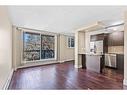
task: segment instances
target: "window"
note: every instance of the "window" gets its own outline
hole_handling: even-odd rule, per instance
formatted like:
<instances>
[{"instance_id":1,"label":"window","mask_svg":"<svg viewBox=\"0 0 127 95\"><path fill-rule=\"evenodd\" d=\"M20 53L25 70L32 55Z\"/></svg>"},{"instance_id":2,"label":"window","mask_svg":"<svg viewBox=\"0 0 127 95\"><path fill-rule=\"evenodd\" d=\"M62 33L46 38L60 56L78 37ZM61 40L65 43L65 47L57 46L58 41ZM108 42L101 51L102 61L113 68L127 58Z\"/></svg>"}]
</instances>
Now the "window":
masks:
<instances>
[{"instance_id":1,"label":"window","mask_svg":"<svg viewBox=\"0 0 127 95\"><path fill-rule=\"evenodd\" d=\"M25 35L23 36L24 40L24 52L23 55L24 53L23 59L24 57L24 61L40 60L40 34L30 33L26 32L22 35Z\"/></svg>"},{"instance_id":2,"label":"window","mask_svg":"<svg viewBox=\"0 0 127 95\"><path fill-rule=\"evenodd\" d=\"M31 61L45 59L55 58L55 36L47 35L45 35L37 33L24 32L23 35L23 60L26 61Z\"/></svg>"},{"instance_id":3,"label":"window","mask_svg":"<svg viewBox=\"0 0 127 95\"><path fill-rule=\"evenodd\" d=\"M73 48L74 46L74 37L68 37L68 46L69 48Z\"/></svg>"},{"instance_id":4,"label":"window","mask_svg":"<svg viewBox=\"0 0 127 95\"><path fill-rule=\"evenodd\" d=\"M54 57L54 53L55 43L54 45L55 40L54 36L45 35L41 35L41 59L55 58Z\"/></svg>"}]
</instances>

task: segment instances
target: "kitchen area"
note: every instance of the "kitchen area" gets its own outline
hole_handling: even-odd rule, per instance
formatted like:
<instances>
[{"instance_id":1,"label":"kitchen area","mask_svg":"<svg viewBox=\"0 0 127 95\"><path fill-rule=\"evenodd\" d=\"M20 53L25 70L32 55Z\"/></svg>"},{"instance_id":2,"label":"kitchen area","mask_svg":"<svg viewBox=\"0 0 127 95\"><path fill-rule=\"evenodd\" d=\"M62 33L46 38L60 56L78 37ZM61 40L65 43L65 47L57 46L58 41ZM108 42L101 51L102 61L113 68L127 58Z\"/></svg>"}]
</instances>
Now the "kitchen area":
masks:
<instances>
[{"instance_id":1,"label":"kitchen area","mask_svg":"<svg viewBox=\"0 0 127 95\"><path fill-rule=\"evenodd\" d=\"M100 22L98 22L86 28L82 29L83 31L80 30L75 36L75 38L77 41L77 46L75 50L75 67L79 68L83 67L81 68L92 71L99 73L105 73L106 70L109 70L122 74L123 76L124 72L124 33L123 24L121 24L113 26L108 27L104 29L101 29L102 26L101 26ZM88 32L89 31L91 32Z\"/></svg>"},{"instance_id":2,"label":"kitchen area","mask_svg":"<svg viewBox=\"0 0 127 95\"><path fill-rule=\"evenodd\" d=\"M107 68L113 69L118 71L122 73L124 72L124 32L122 31L114 31L116 32L109 33L105 33L93 35L91 35L90 40L90 53L96 54L100 54L102 59L100 60L104 62L101 63L102 67L100 72L102 72L102 69Z\"/></svg>"}]
</instances>

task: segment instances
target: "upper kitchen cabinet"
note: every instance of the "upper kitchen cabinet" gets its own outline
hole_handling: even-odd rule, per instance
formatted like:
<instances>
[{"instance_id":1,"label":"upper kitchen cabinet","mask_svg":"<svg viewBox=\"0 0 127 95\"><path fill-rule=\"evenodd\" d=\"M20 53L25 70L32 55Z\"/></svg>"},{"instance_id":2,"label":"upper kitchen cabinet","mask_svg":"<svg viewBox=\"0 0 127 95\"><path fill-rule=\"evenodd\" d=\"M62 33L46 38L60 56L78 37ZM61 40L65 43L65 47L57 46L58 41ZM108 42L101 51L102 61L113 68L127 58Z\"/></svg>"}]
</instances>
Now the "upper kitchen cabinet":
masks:
<instances>
[{"instance_id":1,"label":"upper kitchen cabinet","mask_svg":"<svg viewBox=\"0 0 127 95\"><path fill-rule=\"evenodd\" d=\"M100 34L92 35L91 36L90 40L93 41L105 40L104 39L104 33Z\"/></svg>"},{"instance_id":2,"label":"upper kitchen cabinet","mask_svg":"<svg viewBox=\"0 0 127 95\"><path fill-rule=\"evenodd\" d=\"M123 46L124 44L124 32L122 31L118 32L115 32L108 34L108 46Z\"/></svg>"}]
</instances>

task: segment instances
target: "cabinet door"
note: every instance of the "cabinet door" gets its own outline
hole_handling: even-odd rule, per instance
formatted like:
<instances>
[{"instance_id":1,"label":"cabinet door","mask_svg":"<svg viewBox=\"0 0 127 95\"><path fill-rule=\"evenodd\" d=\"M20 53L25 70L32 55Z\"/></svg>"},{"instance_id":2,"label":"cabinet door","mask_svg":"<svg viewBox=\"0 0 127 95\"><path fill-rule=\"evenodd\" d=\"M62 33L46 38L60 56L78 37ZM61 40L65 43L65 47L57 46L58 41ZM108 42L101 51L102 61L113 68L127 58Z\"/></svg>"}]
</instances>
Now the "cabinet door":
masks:
<instances>
[{"instance_id":1,"label":"cabinet door","mask_svg":"<svg viewBox=\"0 0 127 95\"><path fill-rule=\"evenodd\" d=\"M109 34L108 37L108 45L111 46L120 46L124 45L124 32L122 31L120 32L114 32Z\"/></svg>"},{"instance_id":2,"label":"cabinet door","mask_svg":"<svg viewBox=\"0 0 127 95\"><path fill-rule=\"evenodd\" d=\"M103 44L104 42L103 47L104 52L103 50L103 52L107 53L108 51L108 34L105 34Z\"/></svg>"},{"instance_id":3,"label":"cabinet door","mask_svg":"<svg viewBox=\"0 0 127 95\"><path fill-rule=\"evenodd\" d=\"M122 31L117 34L119 35L115 37L115 41L117 42L115 42L117 46L118 43L119 46L124 45L124 32Z\"/></svg>"},{"instance_id":4,"label":"cabinet door","mask_svg":"<svg viewBox=\"0 0 127 95\"><path fill-rule=\"evenodd\" d=\"M109 34L108 37L108 46L113 46L113 39L111 34Z\"/></svg>"},{"instance_id":5,"label":"cabinet door","mask_svg":"<svg viewBox=\"0 0 127 95\"><path fill-rule=\"evenodd\" d=\"M91 35L90 39L91 41L95 41L104 40L104 33L100 34L94 35Z\"/></svg>"},{"instance_id":6,"label":"cabinet door","mask_svg":"<svg viewBox=\"0 0 127 95\"><path fill-rule=\"evenodd\" d=\"M124 55L122 54L117 54L117 60L116 58L117 62L116 60L117 64L117 69L123 73L124 71Z\"/></svg>"}]
</instances>

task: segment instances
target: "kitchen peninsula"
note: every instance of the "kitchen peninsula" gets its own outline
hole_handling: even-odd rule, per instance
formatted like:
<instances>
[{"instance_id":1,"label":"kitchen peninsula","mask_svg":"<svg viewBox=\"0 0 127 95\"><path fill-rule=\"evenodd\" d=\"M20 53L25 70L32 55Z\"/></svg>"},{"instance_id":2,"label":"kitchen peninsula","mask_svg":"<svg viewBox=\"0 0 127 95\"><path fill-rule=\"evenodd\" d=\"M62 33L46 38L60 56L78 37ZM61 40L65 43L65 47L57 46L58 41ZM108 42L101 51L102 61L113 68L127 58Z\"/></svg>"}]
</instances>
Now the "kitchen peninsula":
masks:
<instances>
[{"instance_id":1,"label":"kitchen peninsula","mask_svg":"<svg viewBox=\"0 0 127 95\"><path fill-rule=\"evenodd\" d=\"M104 55L102 54L95 54L86 53L82 54L78 54L82 56L82 68L84 68L88 70L94 71L100 73L102 73L104 68Z\"/></svg>"}]
</instances>

